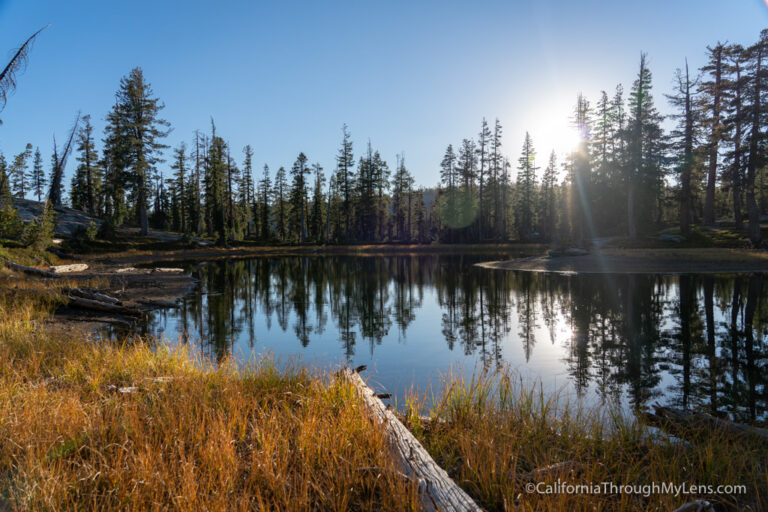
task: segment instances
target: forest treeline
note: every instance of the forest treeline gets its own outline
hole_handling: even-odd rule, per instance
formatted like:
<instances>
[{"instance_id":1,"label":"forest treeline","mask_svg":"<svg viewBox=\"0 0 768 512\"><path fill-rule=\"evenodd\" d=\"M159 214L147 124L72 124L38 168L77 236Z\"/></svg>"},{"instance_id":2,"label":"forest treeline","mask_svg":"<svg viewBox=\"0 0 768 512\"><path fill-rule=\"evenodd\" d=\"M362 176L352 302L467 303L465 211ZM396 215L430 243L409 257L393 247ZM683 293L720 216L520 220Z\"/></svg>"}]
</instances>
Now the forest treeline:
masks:
<instances>
[{"instance_id":1,"label":"forest treeline","mask_svg":"<svg viewBox=\"0 0 768 512\"><path fill-rule=\"evenodd\" d=\"M55 206L65 203L63 174L68 154L75 152L77 163L69 188L68 205L109 221L108 225L137 225L144 234L151 227L210 237L223 245L247 239L268 243L469 242L540 240L587 247L594 236L621 235L636 238L676 223L684 236L694 225L713 226L717 218L731 220L736 230L745 230L754 246L761 246L760 216L768 211L768 185L764 169L767 155L768 29L750 46L722 43L707 47L707 64L691 72L685 61L677 72L673 90L665 95L673 110L674 129L666 132L654 96L654 86L646 55L641 55L637 76L626 94L621 84L592 101L578 94L572 120L580 135L578 146L559 163L554 151L542 162L527 132L518 158L512 160L503 153L501 122L482 120L478 135L447 146L439 165L441 182L436 189L417 187L402 155L391 166L370 143L357 155L348 128L344 125L334 167L328 170L301 152L292 164L273 169L257 166L254 148L234 149L213 124L165 154L170 124L161 117L163 106L138 67L122 78L98 149L90 116L79 116L65 146L55 146L48 172L40 151L30 144L8 161L0 153L0 195L51 200ZM0 206L0 229L9 224L12 208L7 200Z\"/></svg>"}]
</instances>

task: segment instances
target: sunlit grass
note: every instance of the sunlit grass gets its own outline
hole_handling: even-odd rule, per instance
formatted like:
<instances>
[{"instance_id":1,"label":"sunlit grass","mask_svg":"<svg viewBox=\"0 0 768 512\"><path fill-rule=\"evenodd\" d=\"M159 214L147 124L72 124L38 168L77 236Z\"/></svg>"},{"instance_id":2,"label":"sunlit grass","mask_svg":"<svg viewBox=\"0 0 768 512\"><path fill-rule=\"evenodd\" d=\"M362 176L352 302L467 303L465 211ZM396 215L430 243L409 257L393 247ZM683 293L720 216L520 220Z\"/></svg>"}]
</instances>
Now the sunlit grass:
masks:
<instances>
[{"instance_id":1,"label":"sunlit grass","mask_svg":"<svg viewBox=\"0 0 768 512\"><path fill-rule=\"evenodd\" d=\"M416 510L416 486L397 476L390 453L380 431L369 421L348 384L298 368L278 369L268 361L255 362L243 368L227 363L214 367L193 359L188 352L143 344L102 344L49 331L38 321L47 317L56 299L40 294L17 294L4 288L0 295L0 507L28 510Z\"/></svg>"},{"instance_id":2,"label":"sunlit grass","mask_svg":"<svg viewBox=\"0 0 768 512\"><path fill-rule=\"evenodd\" d=\"M598 409L588 409L567 401L557 394L546 394L539 386L524 384L514 372L505 371L497 375L481 374L468 378L453 374L446 377L442 394L436 397L414 395L409 398L405 417L408 425L442 467L487 510L673 510L684 503L696 499L706 499L732 510L764 510L768 495L768 449L748 440L729 439L720 434L702 432L695 443L684 442L653 431L609 406ZM559 480L571 484L599 484L611 482L618 486L671 482L677 484L745 484L748 495L687 495L654 494L649 496L622 494L537 494L526 489L532 483L553 484ZM564 462L574 462L568 467L577 471L552 471L543 475L529 475L533 470Z\"/></svg>"}]
</instances>

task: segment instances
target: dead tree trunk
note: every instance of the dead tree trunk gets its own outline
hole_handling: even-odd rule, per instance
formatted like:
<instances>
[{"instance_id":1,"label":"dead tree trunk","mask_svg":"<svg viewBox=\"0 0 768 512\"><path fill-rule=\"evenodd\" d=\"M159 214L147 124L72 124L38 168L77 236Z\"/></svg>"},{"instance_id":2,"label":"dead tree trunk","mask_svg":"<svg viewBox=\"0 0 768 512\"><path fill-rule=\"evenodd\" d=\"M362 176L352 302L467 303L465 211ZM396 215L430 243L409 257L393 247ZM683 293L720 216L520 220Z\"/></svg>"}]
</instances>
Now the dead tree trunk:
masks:
<instances>
[{"instance_id":1,"label":"dead tree trunk","mask_svg":"<svg viewBox=\"0 0 768 512\"><path fill-rule=\"evenodd\" d=\"M391 411L387 409L371 388L367 385L357 373L345 367L342 375L357 388L365 406L378 423L383 426L388 439L393 448L404 473L410 478L418 481L422 504L425 510L446 512L457 511L481 511L480 507L466 494L432 458L419 442Z\"/></svg>"}]
</instances>

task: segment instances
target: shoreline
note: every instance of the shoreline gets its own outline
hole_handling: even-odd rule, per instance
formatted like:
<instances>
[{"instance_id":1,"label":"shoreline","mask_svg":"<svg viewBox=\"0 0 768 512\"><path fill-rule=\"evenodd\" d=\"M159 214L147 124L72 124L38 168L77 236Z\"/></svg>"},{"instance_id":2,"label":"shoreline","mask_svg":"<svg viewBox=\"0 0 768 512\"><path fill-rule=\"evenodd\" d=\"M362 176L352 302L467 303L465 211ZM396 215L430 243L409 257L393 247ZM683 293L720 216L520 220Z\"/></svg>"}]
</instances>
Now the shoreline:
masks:
<instances>
[{"instance_id":1,"label":"shoreline","mask_svg":"<svg viewBox=\"0 0 768 512\"><path fill-rule=\"evenodd\" d=\"M667 275L759 273L768 272L768 252L759 250L708 248L706 249L603 249L584 256L572 256L550 257L546 255L533 256L499 261L491 261L475 264L481 268L517 271L552 273L567 275L590 274L660 274Z\"/></svg>"},{"instance_id":2,"label":"shoreline","mask_svg":"<svg viewBox=\"0 0 768 512\"><path fill-rule=\"evenodd\" d=\"M483 254L487 253L498 254L511 253L532 254L543 250L543 245L537 244L498 243L500 244L409 244L397 245L389 244L305 246L237 246L229 248L210 247L186 249L146 250L141 249L99 253L73 254L72 257L82 262L107 265L148 264L156 262L201 260L240 259L264 256L370 256L436 254Z\"/></svg>"}]
</instances>

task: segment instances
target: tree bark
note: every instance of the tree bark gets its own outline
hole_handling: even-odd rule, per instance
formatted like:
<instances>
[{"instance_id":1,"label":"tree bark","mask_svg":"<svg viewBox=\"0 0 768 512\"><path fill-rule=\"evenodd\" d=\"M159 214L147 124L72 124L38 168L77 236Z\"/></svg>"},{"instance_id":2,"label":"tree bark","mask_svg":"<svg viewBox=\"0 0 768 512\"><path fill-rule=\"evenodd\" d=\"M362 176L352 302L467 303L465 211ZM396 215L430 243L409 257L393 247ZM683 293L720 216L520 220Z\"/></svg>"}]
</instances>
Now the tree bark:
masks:
<instances>
[{"instance_id":1,"label":"tree bark","mask_svg":"<svg viewBox=\"0 0 768 512\"><path fill-rule=\"evenodd\" d=\"M746 181L746 203L748 214L748 234L753 246L758 247L761 242L761 235L759 217L759 211L755 196L755 180L758 164L758 152L759 148L760 126L759 122L761 109L761 81L762 47L758 47L757 52L757 60L753 90L754 96L752 108L752 128L750 136L750 153L748 161Z\"/></svg>"},{"instance_id":2,"label":"tree bark","mask_svg":"<svg viewBox=\"0 0 768 512\"><path fill-rule=\"evenodd\" d=\"M716 52L715 75L712 111L712 123L710 133L708 172L708 176L704 210L704 225L711 226L715 225L715 210L714 212L717 171L720 119L720 93L722 70L722 47L718 46L714 51Z\"/></svg>"},{"instance_id":3,"label":"tree bark","mask_svg":"<svg viewBox=\"0 0 768 512\"><path fill-rule=\"evenodd\" d=\"M355 386L363 401L365 406L378 423L382 425L393 448L404 473L410 478L418 482L423 509L430 511L481 511L480 507L465 493L433 459L413 435L381 401L356 372L346 368L341 372L345 379Z\"/></svg>"}]
</instances>

